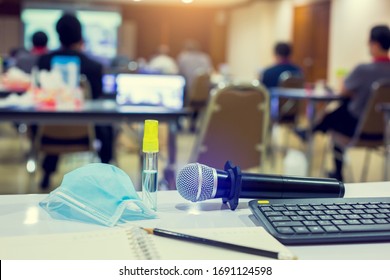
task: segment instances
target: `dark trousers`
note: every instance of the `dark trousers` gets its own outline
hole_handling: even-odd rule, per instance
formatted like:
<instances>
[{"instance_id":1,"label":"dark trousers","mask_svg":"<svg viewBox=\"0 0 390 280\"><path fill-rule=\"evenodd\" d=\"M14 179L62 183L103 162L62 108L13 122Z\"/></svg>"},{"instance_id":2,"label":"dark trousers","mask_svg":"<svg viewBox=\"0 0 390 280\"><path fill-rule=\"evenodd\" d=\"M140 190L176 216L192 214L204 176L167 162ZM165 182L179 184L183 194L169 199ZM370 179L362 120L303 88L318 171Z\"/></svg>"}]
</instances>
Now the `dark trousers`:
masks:
<instances>
[{"instance_id":1,"label":"dark trousers","mask_svg":"<svg viewBox=\"0 0 390 280\"><path fill-rule=\"evenodd\" d=\"M95 126L95 133L96 137L101 143L100 149L98 153L102 163L108 163L113 157L113 141L114 135L112 126ZM58 155L46 155L42 163L42 167L44 171L45 176L50 176L50 174L56 171L59 157Z\"/></svg>"},{"instance_id":2,"label":"dark trousers","mask_svg":"<svg viewBox=\"0 0 390 280\"><path fill-rule=\"evenodd\" d=\"M321 122L314 127L314 131L320 131L325 133L330 130L339 133L348 137L353 137L358 123L358 119L351 115L348 109L349 102L345 101L341 106L334 111L329 113L325 115ZM334 143L333 151L333 155L335 168L333 176L337 179L342 180L343 166L344 148Z\"/></svg>"}]
</instances>

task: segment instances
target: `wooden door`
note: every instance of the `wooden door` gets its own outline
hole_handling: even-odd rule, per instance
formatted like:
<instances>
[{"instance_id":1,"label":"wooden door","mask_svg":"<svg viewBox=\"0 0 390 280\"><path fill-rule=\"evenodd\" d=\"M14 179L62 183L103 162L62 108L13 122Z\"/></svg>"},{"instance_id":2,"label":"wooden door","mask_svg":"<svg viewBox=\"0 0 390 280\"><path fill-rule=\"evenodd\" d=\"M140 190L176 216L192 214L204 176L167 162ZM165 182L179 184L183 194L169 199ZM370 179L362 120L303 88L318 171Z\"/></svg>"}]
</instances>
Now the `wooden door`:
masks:
<instances>
[{"instance_id":1,"label":"wooden door","mask_svg":"<svg viewBox=\"0 0 390 280\"><path fill-rule=\"evenodd\" d=\"M330 19L330 1L324 1L302 6L294 7L293 38L293 61L303 68L306 82L314 83L318 80L327 80L328 54L329 27Z\"/></svg>"}]
</instances>

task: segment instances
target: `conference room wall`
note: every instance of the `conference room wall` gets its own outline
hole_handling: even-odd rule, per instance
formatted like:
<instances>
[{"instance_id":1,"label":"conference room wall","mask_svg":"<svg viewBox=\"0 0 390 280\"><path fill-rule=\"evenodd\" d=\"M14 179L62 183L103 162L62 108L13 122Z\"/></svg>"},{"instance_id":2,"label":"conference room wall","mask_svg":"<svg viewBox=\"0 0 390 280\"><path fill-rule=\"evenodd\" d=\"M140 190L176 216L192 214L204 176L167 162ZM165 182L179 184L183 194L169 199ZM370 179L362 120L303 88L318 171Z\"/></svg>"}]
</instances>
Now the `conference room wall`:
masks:
<instances>
[{"instance_id":1,"label":"conference room wall","mask_svg":"<svg viewBox=\"0 0 390 280\"><path fill-rule=\"evenodd\" d=\"M358 0L333 0L331 5L330 38L328 78L330 84L334 86L339 86L339 79L336 74L339 69L344 69L348 71L352 70L358 63L369 62L371 61L367 46L369 32L372 26L379 24L386 24L390 25L390 0Z\"/></svg>"},{"instance_id":2,"label":"conference room wall","mask_svg":"<svg viewBox=\"0 0 390 280\"><path fill-rule=\"evenodd\" d=\"M318 0L276 0L270 1L258 2L235 9L231 13L231 18L228 30L227 61L234 76L241 80L250 80L257 77L259 71L273 62L272 47L277 40L291 40L294 9L297 5L307 5ZM390 24L390 0L331 0L330 37L329 41L328 70L328 84L339 89L340 81L336 74L339 69L350 70L359 63L370 61L367 45L369 30L375 24Z\"/></svg>"},{"instance_id":3,"label":"conference room wall","mask_svg":"<svg viewBox=\"0 0 390 280\"><path fill-rule=\"evenodd\" d=\"M233 9L230 15L230 21L228 29L227 54L227 60L233 76L239 80L251 80L257 77L260 70L268 66L274 62L273 49L274 43L279 40L290 41L291 37L293 10L293 2L289 0L279 0L275 1L263 1Z\"/></svg>"},{"instance_id":4,"label":"conference room wall","mask_svg":"<svg viewBox=\"0 0 390 280\"><path fill-rule=\"evenodd\" d=\"M122 12L123 21L121 26L118 31L118 53L135 59L141 57L149 59L154 55L159 44L163 43L168 44L171 48L171 53L175 58L181 50L186 39L193 39L197 40L204 51L210 54L215 67L222 63L226 63L225 49L226 51L226 31L228 23L227 13L225 9L213 7L197 7L185 5L156 5L120 4L115 4ZM0 3L0 38L5 38L8 40L0 40L0 55L6 55L12 47L20 46L22 42L23 30L20 15L22 7L19 0L17 0L15 4L7 2ZM104 3L95 6L100 9L104 8ZM113 6L108 0L107 4Z\"/></svg>"}]
</instances>

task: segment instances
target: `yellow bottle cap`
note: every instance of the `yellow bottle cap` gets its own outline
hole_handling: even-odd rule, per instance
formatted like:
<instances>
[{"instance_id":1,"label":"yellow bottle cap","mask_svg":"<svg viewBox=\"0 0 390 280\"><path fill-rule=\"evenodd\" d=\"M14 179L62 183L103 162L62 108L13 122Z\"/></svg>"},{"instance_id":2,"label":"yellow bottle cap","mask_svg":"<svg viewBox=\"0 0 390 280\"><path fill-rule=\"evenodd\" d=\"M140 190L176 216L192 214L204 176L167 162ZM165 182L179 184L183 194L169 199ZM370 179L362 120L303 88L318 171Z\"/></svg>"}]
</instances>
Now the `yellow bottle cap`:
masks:
<instances>
[{"instance_id":1,"label":"yellow bottle cap","mask_svg":"<svg viewBox=\"0 0 390 280\"><path fill-rule=\"evenodd\" d=\"M145 120L144 128L143 145L143 152L150 153L154 153L159 151L158 130L158 121L156 120Z\"/></svg>"}]
</instances>

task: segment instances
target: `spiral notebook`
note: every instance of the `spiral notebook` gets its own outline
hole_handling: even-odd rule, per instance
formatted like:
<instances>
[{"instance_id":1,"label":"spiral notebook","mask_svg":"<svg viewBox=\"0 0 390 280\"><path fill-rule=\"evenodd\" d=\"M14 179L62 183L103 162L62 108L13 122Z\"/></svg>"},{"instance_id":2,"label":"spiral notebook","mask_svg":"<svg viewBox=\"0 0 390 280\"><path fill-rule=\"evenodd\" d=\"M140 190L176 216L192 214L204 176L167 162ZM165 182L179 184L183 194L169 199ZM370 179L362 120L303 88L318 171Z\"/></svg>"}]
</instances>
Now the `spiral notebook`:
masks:
<instances>
[{"instance_id":1,"label":"spiral notebook","mask_svg":"<svg viewBox=\"0 0 390 280\"><path fill-rule=\"evenodd\" d=\"M266 259L262 257L210 246L171 239L147 234L143 229L133 227L131 228L124 228L108 229L89 232L26 236L0 238L0 259L28 259L85 260L146 260L150 259L181 260L200 260L213 259L217 260L228 259L236 260L241 259ZM174 230L179 232L230 243L279 252L291 253L287 248L276 240L261 227L241 227L239 228L218 228L206 229Z\"/></svg>"}]
</instances>

